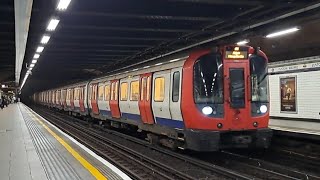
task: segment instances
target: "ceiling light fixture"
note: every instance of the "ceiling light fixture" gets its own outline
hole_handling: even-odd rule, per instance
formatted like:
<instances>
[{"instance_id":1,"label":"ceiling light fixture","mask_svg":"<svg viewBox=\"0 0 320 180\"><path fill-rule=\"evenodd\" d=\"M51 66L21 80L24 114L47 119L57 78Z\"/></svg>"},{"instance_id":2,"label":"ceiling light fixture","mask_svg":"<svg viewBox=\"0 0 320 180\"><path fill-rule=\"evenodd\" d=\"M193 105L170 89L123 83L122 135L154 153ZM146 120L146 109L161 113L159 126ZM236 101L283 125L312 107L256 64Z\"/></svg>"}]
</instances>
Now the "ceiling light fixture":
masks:
<instances>
[{"instance_id":1,"label":"ceiling light fixture","mask_svg":"<svg viewBox=\"0 0 320 180\"><path fill-rule=\"evenodd\" d=\"M34 57L32 58L37 59L40 57L40 54L34 54Z\"/></svg>"},{"instance_id":2,"label":"ceiling light fixture","mask_svg":"<svg viewBox=\"0 0 320 180\"><path fill-rule=\"evenodd\" d=\"M46 35L44 35L41 40L42 45L43 44L47 44L50 38L50 36Z\"/></svg>"},{"instance_id":3,"label":"ceiling light fixture","mask_svg":"<svg viewBox=\"0 0 320 180\"><path fill-rule=\"evenodd\" d=\"M35 65L36 64L30 64L30 66L32 69Z\"/></svg>"},{"instance_id":4,"label":"ceiling light fixture","mask_svg":"<svg viewBox=\"0 0 320 180\"><path fill-rule=\"evenodd\" d=\"M178 57L177 59L173 59L168 62L175 62L180 60Z\"/></svg>"},{"instance_id":5,"label":"ceiling light fixture","mask_svg":"<svg viewBox=\"0 0 320 180\"><path fill-rule=\"evenodd\" d=\"M38 46L38 49L37 47L36 52L41 53L44 49L44 47L42 46Z\"/></svg>"},{"instance_id":6,"label":"ceiling light fixture","mask_svg":"<svg viewBox=\"0 0 320 180\"><path fill-rule=\"evenodd\" d=\"M164 64L162 63L158 63L156 64L154 65L156 66Z\"/></svg>"},{"instance_id":7,"label":"ceiling light fixture","mask_svg":"<svg viewBox=\"0 0 320 180\"><path fill-rule=\"evenodd\" d=\"M250 42L248 41L250 40L243 40L236 43L238 45L244 45Z\"/></svg>"},{"instance_id":8,"label":"ceiling light fixture","mask_svg":"<svg viewBox=\"0 0 320 180\"><path fill-rule=\"evenodd\" d=\"M56 19L52 18L54 19L51 19L47 27L47 30L50 31L54 31L56 28L60 20Z\"/></svg>"},{"instance_id":9,"label":"ceiling light fixture","mask_svg":"<svg viewBox=\"0 0 320 180\"><path fill-rule=\"evenodd\" d=\"M33 65L34 64L37 63L37 60L32 60Z\"/></svg>"},{"instance_id":10,"label":"ceiling light fixture","mask_svg":"<svg viewBox=\"0 0 320 180\"><path fill-rule=\"evenodd\" d=\"M72 0L60 0L58 4L57 9L60 11L62 11L66 10L71 1Z\"/></svg>"},{"instance_id":11,"label":"ceiling light fixture","mask_svg":"<svg viewBox=\"0 0 320 180\"><path fill-rule=\"evenodd\" d=\"M276 32L272 33L267 35L266 38L271 38L276 37L287 34L295 32L301 29L298 29L300 28L295 27L293 28L292 28Z\"/></svg>"}]
</instances>

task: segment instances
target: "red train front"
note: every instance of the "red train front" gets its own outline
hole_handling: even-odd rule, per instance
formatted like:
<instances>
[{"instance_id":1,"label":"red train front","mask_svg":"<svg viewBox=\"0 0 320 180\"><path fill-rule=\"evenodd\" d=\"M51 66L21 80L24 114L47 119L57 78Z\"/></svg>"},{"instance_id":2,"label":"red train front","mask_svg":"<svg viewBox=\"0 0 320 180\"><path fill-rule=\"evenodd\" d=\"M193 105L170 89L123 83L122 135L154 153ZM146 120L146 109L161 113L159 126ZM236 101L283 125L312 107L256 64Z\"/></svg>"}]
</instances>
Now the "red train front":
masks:
<instances>
[{"instance_id":1,"label":"red train front","mask_svg":"<svg viewBox=\"0 0 320 180\"><path fill-rule=\"evenodd\" d=\"M224 148L241 147L268 148L272 135L272 131L268 128L269 114L267 66L268 61L266 56L260 49L247 46L227 46L213 53L209 50L196 52L190 55L183 66L182 99L181 108L185 126L185 136L187 148L199 151L211 151Z\"/></svg>"}]
</instances>

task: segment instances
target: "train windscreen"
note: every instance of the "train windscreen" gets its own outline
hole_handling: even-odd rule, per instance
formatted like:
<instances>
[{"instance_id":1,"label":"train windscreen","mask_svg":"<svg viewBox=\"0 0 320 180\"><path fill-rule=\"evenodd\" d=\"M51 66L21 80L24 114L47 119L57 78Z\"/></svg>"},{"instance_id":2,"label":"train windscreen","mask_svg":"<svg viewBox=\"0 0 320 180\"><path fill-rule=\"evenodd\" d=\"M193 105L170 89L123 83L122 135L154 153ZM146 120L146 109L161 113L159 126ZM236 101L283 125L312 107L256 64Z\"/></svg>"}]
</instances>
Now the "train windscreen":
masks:
<instances>
[{"instance_id":1,"label":"train windscreen","mask_svg":"<svg viewBox=\"0 0 320 180\"><path fill-rule=\"evenodd\" d=\"M195 103L199 104L204 103L223 103L223 69L222 56L219 54L209 54L201 57L195 62L194 69L194 76L193 80L194 86L194 97Z\"/></svg>"},{"instance_id":2,"label":"train windscreen","mask_svg":"<svg viewBox=\"0 0 320 180\"><path fill-rule=\"evenodd\" d=\"M267 61L264 57L257 55L251 55L249 59L250 61L251 82L251 97L253 102L268 102L268 76Z\"/></svg>"}]
</instances>

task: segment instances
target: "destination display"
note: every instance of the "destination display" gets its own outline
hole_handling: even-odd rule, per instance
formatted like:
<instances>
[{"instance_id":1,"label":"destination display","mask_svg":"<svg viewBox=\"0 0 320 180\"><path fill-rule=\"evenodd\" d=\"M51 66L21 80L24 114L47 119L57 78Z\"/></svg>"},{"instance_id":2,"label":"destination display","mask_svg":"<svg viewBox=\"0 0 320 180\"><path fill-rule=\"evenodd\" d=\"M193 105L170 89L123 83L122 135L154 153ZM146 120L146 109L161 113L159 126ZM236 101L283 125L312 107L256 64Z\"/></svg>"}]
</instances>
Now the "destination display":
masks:
<instances>
[{"instance_id":1,"label":"destination display","mask_svg":"<svg viewBox=\"0 0 320 180\"><path fill-rule=\"evenodd\" d=\"M247 59L248 57L248 48L244 47L228 47L226 48L225 57L227 59Z\"/></svg>"}]
</instances>

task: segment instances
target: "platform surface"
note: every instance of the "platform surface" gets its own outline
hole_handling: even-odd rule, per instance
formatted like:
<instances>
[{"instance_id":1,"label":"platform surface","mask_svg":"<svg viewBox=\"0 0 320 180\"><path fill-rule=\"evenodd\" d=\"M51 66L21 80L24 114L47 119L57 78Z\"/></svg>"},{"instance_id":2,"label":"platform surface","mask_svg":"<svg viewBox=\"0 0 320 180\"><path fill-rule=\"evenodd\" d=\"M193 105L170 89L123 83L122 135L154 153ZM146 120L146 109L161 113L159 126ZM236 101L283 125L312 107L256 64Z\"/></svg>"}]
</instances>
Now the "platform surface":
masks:
<instances>
[{"instance_id":1,"label":"platform surface","mask_svg":"<svg viewBox=\"0 0 320 180\"><path fill-rule=\"evenodd\" d=\"M269 126L270 128L276 130L285 131L289 132L306 134L315 135L320 135L320 120L319 123L315 122L296 121L292 120L285 120L273 118L271 120L270 118Z\"/></svg>"},{"instance_id":2,"label":"platform surface","mask_svg":"<svg viewBox=\"0 0 320 180\"><path fill-rule=\"evenodd\" d=\"M69 180L83 179L87 180L94 179L107 179L111 180L120 179L131 179L114 166L110 164L100 157L84 147L69 136L58 129L44 119L43 119L22 103L17 104L11 104L0 112L0 173L0 180L37 180L64 179Z\"/></svg>"}]
</instances>

